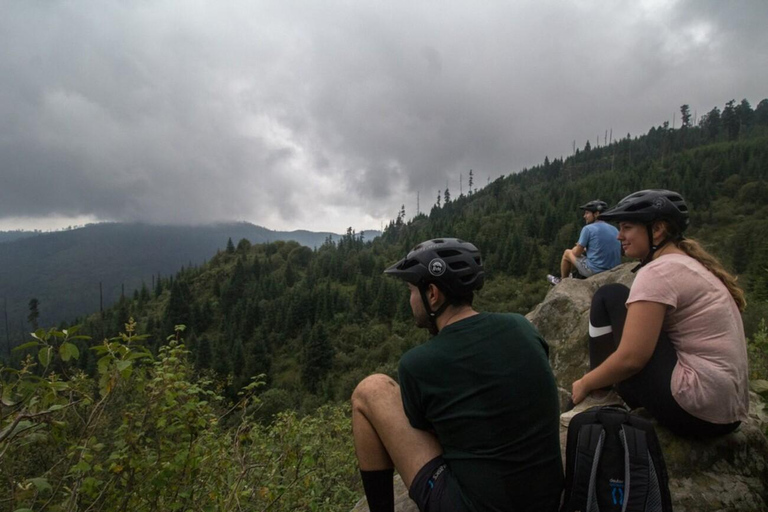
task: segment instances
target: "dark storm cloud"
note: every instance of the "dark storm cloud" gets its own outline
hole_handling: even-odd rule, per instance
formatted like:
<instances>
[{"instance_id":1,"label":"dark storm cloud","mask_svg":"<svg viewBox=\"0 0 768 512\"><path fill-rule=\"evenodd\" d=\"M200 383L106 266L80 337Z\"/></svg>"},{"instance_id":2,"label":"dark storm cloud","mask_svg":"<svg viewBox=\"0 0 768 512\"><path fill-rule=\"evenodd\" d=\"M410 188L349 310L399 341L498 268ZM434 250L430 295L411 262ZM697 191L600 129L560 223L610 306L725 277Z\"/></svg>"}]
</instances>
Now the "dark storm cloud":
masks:
<instances>
[{"instance_id":1,"label":"dark storm cloud","mask_svg":"<svg viewBox=\"0 0 768 512\"><path fill-rule=\"evenodd\" d=\"M103 219L193 223L229 219L250 220L267 226L341 230L349 224L362 229L394 216L402 203L414 214L417 190L424 211L441 189L466 190L468 169L475 172L475 186L549 158L569 155L573 141L580 147L613 129L613 136L636 135L671 118L683 102L700 114L733 98L756 102L765 97L768 13L764 1L728 3L690 1L485 3L482 7L442 2L280 2L188 3L182 2L6 3L0 23L0 116L0 218L91 215Z\"/></svg>"}]
</instances>

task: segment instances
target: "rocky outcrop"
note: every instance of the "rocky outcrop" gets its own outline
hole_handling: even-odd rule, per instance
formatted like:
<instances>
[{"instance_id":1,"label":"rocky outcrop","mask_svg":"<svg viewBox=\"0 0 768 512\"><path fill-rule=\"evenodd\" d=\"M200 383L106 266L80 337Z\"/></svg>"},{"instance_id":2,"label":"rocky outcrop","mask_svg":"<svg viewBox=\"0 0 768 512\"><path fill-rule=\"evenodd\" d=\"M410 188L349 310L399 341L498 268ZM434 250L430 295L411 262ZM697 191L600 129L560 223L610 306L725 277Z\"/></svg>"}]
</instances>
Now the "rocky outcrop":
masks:
<instances>
[{"instance_id":1,"label":"rocky outcrop","mask_svg":"<svg viewBox=\"0 0 768 512\"><path fill-rule=\"evenodd\" d=\"M564 406L570 392L570 383L584 375L588 370L589 366L587 346L588 340L589 311L592 296L599 287L609 283L620 283L630 287L635 276L631 271L635 264L624 264L609 271L598 274L588 279L564 279L561 283L550 290L545 299L526 316L537 328L550 345L550 360L556 377L561 388L561 406Z\"/></svg>"},{"instance_id":2,"label":"rocky outcrop","mask_svg":"<svg viewBox=\"0 0 768 512\"><path fill-rule=\"evenodd\" d=\"M768 382L754 382L752 388L749 420L732 434L711 440L695 440L678 438L661 426L656 426L668 469L673 505L676 512L763 511L768 510L768 441L764 435L768 426L768 412L762 399L755 391L768 395ZM618 282L630 286L635 276L630 271L634 264L627 264L585 280L567 279L551 289L543 302L526 316L539 330L550 345L550 360L561 391L561 401L566 400L572 382L582 376L588 369L587 341L589 308L592 295L603 284ZM418 512L415 504L411 501L401 480L395 477L396 508L397 512ZM352 512L368 512L368 506L363 498L354 508ZM561 429L561 440L564 455L566 429Z\"/></svg>"}]
</instances>

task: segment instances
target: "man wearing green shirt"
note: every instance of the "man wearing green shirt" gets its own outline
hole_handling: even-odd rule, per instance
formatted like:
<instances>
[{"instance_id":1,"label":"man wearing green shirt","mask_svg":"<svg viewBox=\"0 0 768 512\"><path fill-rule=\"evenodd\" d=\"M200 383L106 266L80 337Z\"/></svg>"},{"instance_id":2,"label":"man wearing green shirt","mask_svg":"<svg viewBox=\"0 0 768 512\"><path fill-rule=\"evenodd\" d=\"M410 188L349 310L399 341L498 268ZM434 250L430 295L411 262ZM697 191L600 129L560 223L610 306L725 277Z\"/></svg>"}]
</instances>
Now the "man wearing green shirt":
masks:
<instances>
[{"instance_id":1,"label":"man wearing green shirt","mask_svg":"<svg viewBox=\"0 0 768 512\"><path fill-rule=\"evenodd\" d=\"M547 344L522 315L479 313L472 308L473 292L482 288L484 272L480 253L473 244L447 237L423 242L384 273L407 281L410 291L410 303L417 325L428 329L434 337L403 355L398 370L400 385L386 375L371 375L359 384L352 395L352 421L355 447L363 483L371 512L393 512L392 473L396 468L421 512L557 511L563 484L559 439L559 410L556 386L547 357Z\"/></svg>"}]
</instances>

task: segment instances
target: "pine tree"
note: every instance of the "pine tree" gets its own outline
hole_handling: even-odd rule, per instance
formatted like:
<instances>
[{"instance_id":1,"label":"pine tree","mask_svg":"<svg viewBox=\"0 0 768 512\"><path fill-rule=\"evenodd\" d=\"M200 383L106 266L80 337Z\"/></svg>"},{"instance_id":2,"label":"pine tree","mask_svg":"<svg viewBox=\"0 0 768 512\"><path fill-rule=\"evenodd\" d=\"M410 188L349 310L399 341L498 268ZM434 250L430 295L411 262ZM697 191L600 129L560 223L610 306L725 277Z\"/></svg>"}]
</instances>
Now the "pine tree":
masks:
<instances>
[{"instance_id":1,"label":"pine tree","mask_svg":"<svg viewBox=\"0 0 768 512\"><path fill-rule=\"evenodd\" d=\"M150 300L150 296L149 291L145 283L142 280L142 285L139 296L139 300L140 304L143 304Z\"/></svg>"},{"instance_id":2,"label":"pine tree","mask_svg":"<svg viewBox=\"0 0 768 512\"><path fill-rule=\"evenodd\" d=\"M768 99L762 99L758 104L755 110L755 115L754 119L756 124L761 125L768 125Z\"/></svg>"},{"instance_id":3,"label":"pine tree","mask_svg":"<svg viewBox=\"0 0 768 512\"><path fill-rule=\"evenodd\" d=\"M305 348L302 375L302 380L304 385L310 392L315 393L320 382L332 367L334 351L326 332L322 323L318 323L311 331L308 342Z\"/></svg>"},{"instance_id":4,"label":"pine tree","mask_svg":"<svg viewBox=\"0 0 768 512\"><path fill-rule=\"evenodd\" d=\"M159 297L162 293L163 289L163 285L161 277L159 273L158 273L156 281L156 284L154 292L155 292L155 298Z\"/></svg>"},{"instance_id":5,"label":"pine tree","mask_svg":"<svg viewBox=\"0 0 768 512\"><path fill-rule=\"evenodd\" d=\"M740 127L740 120L736 111L735 100L730 100L726 105L722 112L721 118L723 126L728 134L729 140L734 140L738 138Z\"/></svg>"},{"instance_id":6,"label":"pine tree","mask_svg":"<svg viewBox=\"0 0 768 512\"><path fill-rule=\"evenodd\" d=\"M238 378L243 376L243 372L245 365L245 355L242 340L238 338L235 340L232 352L232 365L233 375Z\"/></svg>"},{"instance_id":7,"label":"pine tree","mask_svg":"<svg viewBox=\"0 0 768 512\"><path fill-rule=\"evenodd\" d=\"M38 328L38 320L40 315L39 310L39 302L37 298L31 298L28 304L29 312L27 317L27 321L32 327L32 329L36 331Z\"/></svg>"},{"instance_id":8,"label":"pine tree","mask_svg":"<svg viewBox=\"0 0 768 512\"><path fill-rule=\"evenodd\" d=\"M690 108L688 104L683 104L680 108L682 124L681 128L689 128L691 125L691 119Z\"/></svg>"},{"instance_id":9,"label":"pine tree","mask_svg":"<svg viewBox=\"0 0 768 512\"><path fill-rule=\"evenodd\" d=\"M184 324L191 328L194 324L194 319L192 315L191 305L192 299L191 293L186 283L182 279L177 279L171 287L170 297L165 309L163 325L166 332L174 332L174 325Z\"/></svg>"}]
</instances>

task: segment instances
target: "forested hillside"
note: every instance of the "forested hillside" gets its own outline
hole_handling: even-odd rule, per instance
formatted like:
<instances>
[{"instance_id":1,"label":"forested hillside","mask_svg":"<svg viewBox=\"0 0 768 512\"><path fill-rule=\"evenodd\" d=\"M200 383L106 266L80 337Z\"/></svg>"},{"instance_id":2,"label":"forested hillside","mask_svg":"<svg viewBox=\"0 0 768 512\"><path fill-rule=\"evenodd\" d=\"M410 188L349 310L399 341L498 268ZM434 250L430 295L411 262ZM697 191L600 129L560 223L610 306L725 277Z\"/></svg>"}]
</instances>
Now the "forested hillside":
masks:
<instances>
[{"instance_id":1,"label":"forested hillside","mask_svg":"<svg viewBox=\"0 0 768 512\"><path fill-rule=\"evenodd\" d=\"M15 240L36 236L41 233L33 231L16 230L12 231L0 231L0 243L9 242Z\"/></svg>"},{"instance_id":2,"label":"forested hillside","mask_svg":"<svg viewBox=\"0 0 768 512\"><path fill-rule=\"evenodd\" d=\"M4 348L7 332L17 338L26 331L30 299L38 299L39 325L51 325L99 310L100 304L109 307L125 292L130 292L146 283L150 288L157 275L167 276L175 274L182 266L199 266L225 247L228 239L238 240L245 238L256 244L279 240L293 240L310 247L319 247L328 237L339 238L336 234L304 231L281 232L242 222L216 224L205 226L164 226L141 224L101 223L49 233L23 232L0 233L0 252L0 292L9 325L2 332L0 345ZM4 324L5 318L0 318L0 324Z\"/></svg>"},{"instance_id":3,"label":"forested hillside","mask_svg":"<svg viewBox=\"0 0 768 512\"><path fill-rule=\"evenodd\" d=\"M23 435L0 440L0 449L18 465L37 442L58 446L31 460L12 478L4 469L1 477L13 483L25 478L28 493L0 490L0 500L11 498L21 505L73 502L106 510L186 507L197 497L211 507L194 509L222 510L241 499L245 509L346 509L357 489L343 406L357 382L371 371L394 373L401 353L426 338L426 332L414 329L403 284L383 277L381 272L421 239L454 235L474 242L482 249L489 278L476 303L479 309L528 312L549 290L544 275L555 270L564 248L573 246L582 223L578 205L597 197L613 204L630 192L648 187L680 190L692 209L690 236L699 239L738 275L750 301L744 317L749 337L764 339L758 322L768 315L768 241L761 234L768 230L768 99L753 109L746 101L710 111L695 127L683 107L683 128L653 127L645 136L624 138L602 147L585 146L566 159L545 160L541 165L499 179L468 195L451 199L449 193L441 194L429 214L407 219L403 213L372 242L350 230L339 241L329 241L314 250L292 241L256 245L242 239L200 267L190 267L129 293L112 308L76 321L92 340L73 338L71 332L38 333L34 344L13 354L16 368L26 355L25 374L12 374L17 383L26 382L24 375L44 375L43 383L3 387L12 390L30 390L43 396L29 414L60 415L61 425L41 423L38 440L20 444ZM321 442L317 418L326 418L331 428ZM4 411L0 430L8 427L14 416ZM69 443L68 450L53 442L53 434ZM127 333L110 343L100 341L119 332ZM325 471L329 486L313 478ZM225 497L204 494L217 487Z\"/></svg>"}]
</instances>

